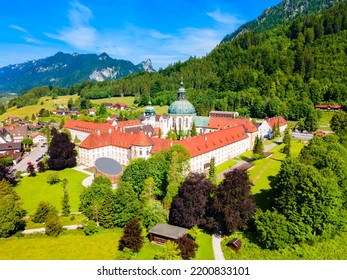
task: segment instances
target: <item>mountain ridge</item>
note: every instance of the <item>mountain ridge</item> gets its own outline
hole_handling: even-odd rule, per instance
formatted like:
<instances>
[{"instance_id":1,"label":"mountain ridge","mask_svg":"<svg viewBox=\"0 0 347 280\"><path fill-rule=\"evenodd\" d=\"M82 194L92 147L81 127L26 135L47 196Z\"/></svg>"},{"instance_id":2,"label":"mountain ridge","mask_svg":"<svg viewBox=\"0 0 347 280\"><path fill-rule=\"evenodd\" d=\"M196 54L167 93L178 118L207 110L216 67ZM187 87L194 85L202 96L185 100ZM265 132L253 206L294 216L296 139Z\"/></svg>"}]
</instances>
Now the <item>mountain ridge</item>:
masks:
<instances>
[{"instance_id":1,"label":"mountain ridge","mask_svg":"<svg viewBox=\"0 0 347 280\"><path fill-rule=\"evenodd\" d=\"M346 0L284 0L275 6L267 8L258 18L248 22L242 25L235 31L227 35L222 39L221 43L225 43L231 41L239 35L245 32L250 31L260 32L271 29L279 25L284 23L288 20L292 20L302 15L306 15L314 13L318 13L323 11L329 8L338 3L346 2Z\"/></svg>"},{"instance_id":2,"label":"mountain ridge","mask_svg":"<svg viewBox=\"0 0 347 280\"><path fill-rule=\"evenodd\" d=\"M95 54L86 54L58 52L52 56L28 61L23 63L13 64L0 68L0 92L10 92L21 93L34 87L46 85L59 86L64 87L76 84L86 80L90 80L101 81L118 79L127 75L137 73L142 71L151 72L155 71L153 67L150 58L136 65L129 61L120 59L114 59L104 52L99 55Z\"/></svg>"}]
</instances>

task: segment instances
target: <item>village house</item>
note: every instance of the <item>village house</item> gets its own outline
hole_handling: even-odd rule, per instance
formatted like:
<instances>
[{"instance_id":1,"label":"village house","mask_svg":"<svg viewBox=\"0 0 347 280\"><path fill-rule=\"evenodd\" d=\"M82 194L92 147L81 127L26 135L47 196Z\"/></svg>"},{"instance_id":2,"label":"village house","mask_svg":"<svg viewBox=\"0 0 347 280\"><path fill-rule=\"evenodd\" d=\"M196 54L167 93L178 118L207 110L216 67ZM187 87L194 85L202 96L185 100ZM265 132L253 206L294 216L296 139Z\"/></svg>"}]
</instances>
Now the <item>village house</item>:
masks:
<instances>
[{"instance_id":1,"label":"village house","mask_svg":"<svg viewBox=\"0 0 347 280\"><path fill-rule=\"evenodd\" d=\"M286 120L281 116L276 116L278 117L269 118L265 118L264 120L258 128L258 134L260 138L272 138L273 129L276 124L277 126L278 124L280 133L283 133L287 127L288 124Z\"/></svg>"}]
</instances>

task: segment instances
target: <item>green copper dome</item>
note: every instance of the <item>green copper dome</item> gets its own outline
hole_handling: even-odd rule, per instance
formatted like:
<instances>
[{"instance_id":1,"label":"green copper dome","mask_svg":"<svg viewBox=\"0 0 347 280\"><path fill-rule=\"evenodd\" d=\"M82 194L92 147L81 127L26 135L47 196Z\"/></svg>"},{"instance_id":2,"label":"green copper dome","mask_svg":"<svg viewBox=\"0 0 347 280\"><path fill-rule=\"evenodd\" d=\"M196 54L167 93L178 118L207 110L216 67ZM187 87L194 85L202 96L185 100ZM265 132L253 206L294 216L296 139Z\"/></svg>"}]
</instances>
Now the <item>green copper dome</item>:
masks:
<instances>
[{"instance_id":1,"label":"green copper dome","mask_svg":"<svg viewBox=\"0 0 347 280\"><path fill-rule=\"evenodd\" d=\"M183 86L183 82L181 82L181 86L178 91L178 98L175 102L171 104L168 110L168 114L196 114L195 107L185 98L186 94L186 92Z\"/></svg>"},{"instance_id":2,"label":"green copper dome","mask_svg":"<svg viewBox=\"0 0 347 280\"><path fill-rule=\"evenodd\" d=\"M196 112L194 107L189 101L185 100L178 100L171 104L168 110L168 113L171 114L195 114Z\"/></svg>"},{"instance_id":3,"label":"green copper dome","mask_svg":"<svg viewBox=\"0 0 347 280\"><path fill-rule=\"evenodd\" d=\"M155 109L152 105L150 101L147 107L146 105L145 114L146 115L144 116L149 117L157 115L155 113Z\"/></svg>"}]
</instances>

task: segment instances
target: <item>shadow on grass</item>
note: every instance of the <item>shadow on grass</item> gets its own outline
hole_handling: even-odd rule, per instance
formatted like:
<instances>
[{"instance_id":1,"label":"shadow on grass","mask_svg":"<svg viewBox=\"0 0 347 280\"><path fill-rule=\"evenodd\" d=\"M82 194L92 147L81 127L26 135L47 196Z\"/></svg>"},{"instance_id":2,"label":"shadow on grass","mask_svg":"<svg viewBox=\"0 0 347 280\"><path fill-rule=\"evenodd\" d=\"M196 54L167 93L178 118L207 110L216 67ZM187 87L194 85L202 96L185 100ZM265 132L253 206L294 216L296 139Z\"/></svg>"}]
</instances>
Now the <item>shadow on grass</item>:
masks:
<instances>
[{"instance_id":1,"label":"shadow on grass","mask_svg":"<svg viewBox=\"0 0 347 280\"><path fill-rule=\"evenodd\" d=\"M239 157L242 161L243 160L247 162L252 162L254 159L250 157L247 157L242 155Z\"/></svg>"},{"instance_id":2,"label":"shadow on grass","mask_svg":"<svg viewBox=\"0 0 347 280\"><path fill-rule=\"evenodd\" d=\"M263 189L259 192L261 193L254 194L254 198L257 206L263 211L270 210L273 198L273 192L272 188L268 189ZM270 182L270 186L272 186L274 184L275 180L275 176L268 176L268 178Z\"/></svg>"}]
</instances>

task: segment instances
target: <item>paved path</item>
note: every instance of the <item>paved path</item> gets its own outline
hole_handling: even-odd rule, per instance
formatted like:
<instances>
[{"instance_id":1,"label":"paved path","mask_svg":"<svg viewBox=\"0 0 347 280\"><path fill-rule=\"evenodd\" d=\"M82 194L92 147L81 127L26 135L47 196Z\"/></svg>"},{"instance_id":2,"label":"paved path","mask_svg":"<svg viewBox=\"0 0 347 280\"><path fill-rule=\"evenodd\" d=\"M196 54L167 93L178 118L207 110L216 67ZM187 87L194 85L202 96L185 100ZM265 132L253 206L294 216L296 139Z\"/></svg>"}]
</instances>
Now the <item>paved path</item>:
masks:
<instances>
[{"instance_id":1,"label":"paved path","mask_svg":"<svg viewBox=\"0 0 347 280\"><path fill-rule=\"evenodd\" d=\"M221 246L222 237L220 233L214 233L212 236L212 242L214 254L215 260L225 260L224 255L222 251Z\"/></svg>"},{"instance_id":2,"label":"paved path","mask_svg":"<svg viewBox=\"0 0 347 280\"><path fill-rule=\"evenodd\" d=\"M82 185L86 187L89 187L91 185L94 178L94 174L90 172L85 170L86 166L80 165L73 168L75 170L83 173L89 175L89 176L82 181Z\"/></svg>"}]
</instances>

